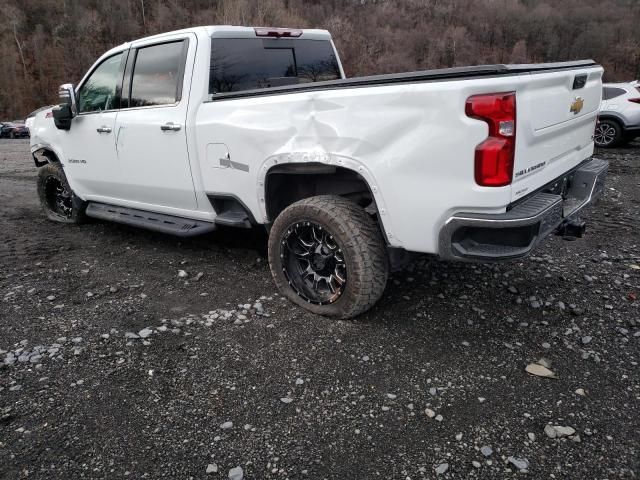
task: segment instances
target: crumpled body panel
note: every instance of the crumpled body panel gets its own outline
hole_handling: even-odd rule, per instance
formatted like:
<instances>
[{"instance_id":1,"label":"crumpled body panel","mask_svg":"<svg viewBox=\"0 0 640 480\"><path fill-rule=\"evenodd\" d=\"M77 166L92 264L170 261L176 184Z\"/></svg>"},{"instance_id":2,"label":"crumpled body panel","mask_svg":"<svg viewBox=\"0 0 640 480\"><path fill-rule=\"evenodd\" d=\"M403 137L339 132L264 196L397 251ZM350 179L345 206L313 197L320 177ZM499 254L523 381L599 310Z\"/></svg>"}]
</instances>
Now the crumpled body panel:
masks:
<instances>
[{"instance_id":1,"label":"crumpled body panel","mask_svg":"<svg viewBox=\"0 0 640 480\"><path fill-rule=\"evenodd\" d=\"M391 245L422 252L437 253L437 234L445 214L459 207L500 210L509 203L510 187L499 188L478 194L473 177L473 159L475 146L486 136L486 125L464 116L464 100L488 80L476 80L472 82L440 82L329 90L209 102L202 105L197 115L196 131L204 189L210 193L232 193L241 197L257 219L268 221L264 200L264 179L269 169L278 164L298 162L317 162L349 168L364 177L374 195L387 238ZM231 160L248 166L248 170L210 168L216 159L207 158L207 144L224 143ZM493 85L505 79L491 79ZM508 81L517 83L517 76Z\"/></svg>"}]
</instances>

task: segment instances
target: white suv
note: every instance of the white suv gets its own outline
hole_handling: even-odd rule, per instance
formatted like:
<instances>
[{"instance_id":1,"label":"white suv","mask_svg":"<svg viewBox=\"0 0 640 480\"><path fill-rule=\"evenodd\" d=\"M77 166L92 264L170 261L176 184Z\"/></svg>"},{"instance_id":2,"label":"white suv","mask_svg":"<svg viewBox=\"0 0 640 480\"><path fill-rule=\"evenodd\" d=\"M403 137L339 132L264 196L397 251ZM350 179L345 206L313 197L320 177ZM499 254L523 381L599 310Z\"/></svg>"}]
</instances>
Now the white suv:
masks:
<instances>
[{"instance_id":1,"label":"white suv","mask_svg":"<svg viewBox=\"0 0 640 480\"><path fill-rule=\"evenodd\" d=\"M640 135L640 86L637 81L630 83L603 84L603 92L598 124L597 124L594 138L595 144L599 147L613 147L631 141Z\"/></svg>"}]
</instances>

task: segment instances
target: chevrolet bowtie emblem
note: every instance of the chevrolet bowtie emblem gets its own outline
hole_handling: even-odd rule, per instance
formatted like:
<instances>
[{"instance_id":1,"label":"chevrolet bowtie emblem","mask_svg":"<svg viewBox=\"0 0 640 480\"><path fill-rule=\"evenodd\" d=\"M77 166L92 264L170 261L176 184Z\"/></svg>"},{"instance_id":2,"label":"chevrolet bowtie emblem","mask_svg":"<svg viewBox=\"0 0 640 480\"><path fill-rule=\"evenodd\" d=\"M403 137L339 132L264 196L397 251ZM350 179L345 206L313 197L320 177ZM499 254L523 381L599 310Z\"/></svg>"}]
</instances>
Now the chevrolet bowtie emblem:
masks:
<instances>
[{"instance_id":1,"label":"chevrolet bowtie emblem","mask_svg":"<svg viewBox=\"0 0 640 480\"><path fill-rule=\"evenodd\" d=\"M570 107L570 112L574 114L578 114L582 109L584 104L584 99L580 97L576 97L572 103Z\"/></svg>"}]
</instances>

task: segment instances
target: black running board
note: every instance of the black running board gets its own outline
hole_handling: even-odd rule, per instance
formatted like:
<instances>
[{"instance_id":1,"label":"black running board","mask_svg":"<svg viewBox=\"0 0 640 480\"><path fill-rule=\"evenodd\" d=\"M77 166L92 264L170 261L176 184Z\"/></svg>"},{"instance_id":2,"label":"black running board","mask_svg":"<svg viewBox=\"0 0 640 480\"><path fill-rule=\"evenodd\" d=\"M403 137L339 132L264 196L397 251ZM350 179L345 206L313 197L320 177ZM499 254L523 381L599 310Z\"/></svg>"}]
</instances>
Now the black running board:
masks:
<instances>
[{"instance_id":1,"label":"black running board","mask_svg":"<svg viewBox=\"0 0 640 480\"><path fill-rule=\"evenodd\" d=\"M86 211L86 215L90 217L124 224L182 237L190 237L210 232L216 229L216 225L212 223L163 214L99 203L90 202L87 207Z\"/></svg>"}]
</instances>

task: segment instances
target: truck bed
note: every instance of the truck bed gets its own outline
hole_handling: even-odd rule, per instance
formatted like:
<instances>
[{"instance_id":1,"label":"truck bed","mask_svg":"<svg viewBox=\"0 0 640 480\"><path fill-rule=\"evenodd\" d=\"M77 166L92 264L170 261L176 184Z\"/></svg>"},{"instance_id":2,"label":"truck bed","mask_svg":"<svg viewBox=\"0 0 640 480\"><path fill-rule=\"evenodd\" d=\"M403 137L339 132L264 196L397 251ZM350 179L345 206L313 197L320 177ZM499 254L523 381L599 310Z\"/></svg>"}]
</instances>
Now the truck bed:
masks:
<instances>
[{"instance_id":1,"label":"truck bed","mask_svg":"<svg viewBox=\"0 0 640 480\"><path fill-rule=\"evenodd\" d=\"M592 139L601 93L602 68L592 60L526 65L491 65L453 68L345 79L212 94L210 100L198 106L195 120L197 141L194 145L205 191L231 193L264 185L266 173L276 164L314 162L355 170L366 180L374 194L389 245L413 251L436 253L438 249L438 232L446 220L457 211L502 214L512 205L577 166L593 153ZM517 116L512 184L496 187L479 186L474 179L474 155L476 147L488 137L487 123L465 115L465 105L470 96L512 91L517 97ZM217 169L223 156L246 165L246 171L227 171L223 177ZM271 221L260 197L254 202L251 198L247 205L255 217L267 222ZM571 106L579 98L582 104L579 112L573 112Z\"/></svg>"},{"instance_id":2,"label":"truck bed","mask_svg":"<svg viewBox=\"0 0 640 480\"><path fill-rule=\"evenodd\" d=\"M590 58L585 60L534 64L498 64L458 67L426 70L410 72L357 77L334 80L283 86L234 92L216 93L210 101L221 101L229 99L304 92L348 88L356 88L383 85L469 79L547 72L597 66L596 62Z\"/></svg>"}]
</instances>

